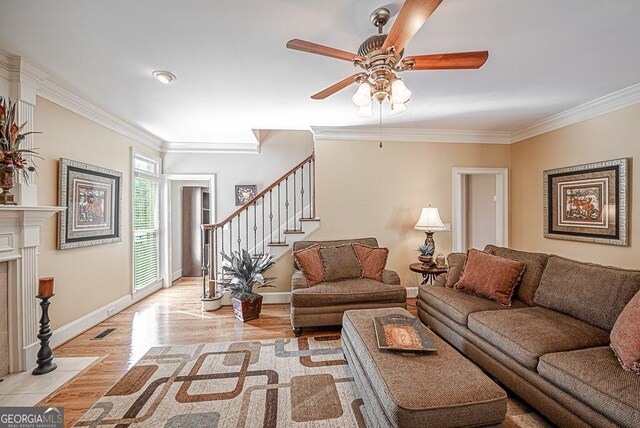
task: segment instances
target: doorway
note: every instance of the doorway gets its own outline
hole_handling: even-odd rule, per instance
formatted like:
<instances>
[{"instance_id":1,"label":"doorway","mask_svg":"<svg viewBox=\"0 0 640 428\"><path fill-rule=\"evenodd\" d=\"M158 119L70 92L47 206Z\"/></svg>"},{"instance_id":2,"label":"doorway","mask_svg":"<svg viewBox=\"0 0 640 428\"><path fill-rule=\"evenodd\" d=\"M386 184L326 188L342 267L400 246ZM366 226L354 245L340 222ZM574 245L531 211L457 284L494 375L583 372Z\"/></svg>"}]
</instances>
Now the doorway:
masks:
<instances>
[{"instance_id":1,"label":"doorway","mask_svg":"<svg viewBox=\"0 0 640 428\"><path fill-rule=\"evenodd\" d=\"M163 189L165 195L163 208L165 223L164 227L166 239L163 243L165 256L163 265L165 277L170 279L165 283L165 287L169 287L177 280L186 276L192 277L201 275L202 249L200 225L207 223L215 223L216 219L215 200L215 175L193 174L166 174Z\"/></svg>"},{"instance_id":2,"label":"doorway","mask_svg":"<svg viewBox=\"0 0 640 428\"><path fill-rule=\"evenodd\" d=\"M465 252L471 248L483 249L487 244L493 244L499 246L508 246L508 168L453 168L453 216L452 233L453 243L452 247L454 252Z\"/></svg>"}]
</instances>

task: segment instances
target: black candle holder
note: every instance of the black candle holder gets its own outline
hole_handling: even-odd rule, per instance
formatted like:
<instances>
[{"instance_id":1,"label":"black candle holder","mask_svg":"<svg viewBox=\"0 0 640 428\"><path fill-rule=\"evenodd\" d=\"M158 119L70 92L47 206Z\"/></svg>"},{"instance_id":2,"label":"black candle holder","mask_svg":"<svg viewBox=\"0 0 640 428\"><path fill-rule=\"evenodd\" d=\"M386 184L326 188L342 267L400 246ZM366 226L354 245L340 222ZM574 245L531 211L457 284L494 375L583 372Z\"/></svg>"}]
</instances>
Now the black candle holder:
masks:
<instances>
[{"instance_id":1,"label":"black candle holder","mask_svg":"<svg viewBox=\"0 0 640 428\"><path fill-rule=\"evenodd\" d=\"M52 335L50 327L50 321L48 313L48 309L50 304L49 300L54 294L50 296L35 296L41 300L40 305L42 309L42 315L40 319L40 328L39 333L37 336L40 341L40 349L37 355L37 367L32 372L33 375L40 375L48 373L56 369L57 365L53 361L53 354L49 343Z\"/></svg>"}]
</instances>

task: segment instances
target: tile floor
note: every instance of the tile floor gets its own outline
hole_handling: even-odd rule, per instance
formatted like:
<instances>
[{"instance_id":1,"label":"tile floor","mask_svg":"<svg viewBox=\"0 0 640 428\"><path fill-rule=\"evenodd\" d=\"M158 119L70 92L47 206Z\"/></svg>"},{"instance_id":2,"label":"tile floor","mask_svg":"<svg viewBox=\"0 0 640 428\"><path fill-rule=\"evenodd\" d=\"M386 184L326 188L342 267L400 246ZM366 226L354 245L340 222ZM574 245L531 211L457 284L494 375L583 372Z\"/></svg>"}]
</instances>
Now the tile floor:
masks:
<instances>
[{"instance_id":1,"label":"tile floor","mask_svg":"<svg viewBox=\"0 0 640 428\"><path fill-rule=\"evenodd\" d=\"M58 389L68 383L77 376L99 360L101 357L61 357L54 360L58 367L56 370L45 375L33 376L30 371L6 375L0 383L0 407L13 406L34 406Z\"/></svg>"}]
</instances>

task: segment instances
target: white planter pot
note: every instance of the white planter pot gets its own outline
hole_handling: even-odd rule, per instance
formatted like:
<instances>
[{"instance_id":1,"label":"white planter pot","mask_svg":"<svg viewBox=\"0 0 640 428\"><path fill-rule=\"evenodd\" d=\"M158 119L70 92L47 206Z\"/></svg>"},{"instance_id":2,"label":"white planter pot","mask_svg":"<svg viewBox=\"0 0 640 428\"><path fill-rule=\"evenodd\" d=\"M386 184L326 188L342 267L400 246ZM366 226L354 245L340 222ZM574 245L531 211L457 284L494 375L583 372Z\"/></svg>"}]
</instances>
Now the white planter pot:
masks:
<instances>
[{"instance_id":1,"label":"white planter pot","mask_svg":"<svg viewBox=\"0 0 640 428\"><path fill-rule=\"evenodd\" d=\"M202 307L202 311L214 311L218 309L222 306L222 300L221 295L220 297L214 298L201 298Z\"/></svg>"}]
</instances>

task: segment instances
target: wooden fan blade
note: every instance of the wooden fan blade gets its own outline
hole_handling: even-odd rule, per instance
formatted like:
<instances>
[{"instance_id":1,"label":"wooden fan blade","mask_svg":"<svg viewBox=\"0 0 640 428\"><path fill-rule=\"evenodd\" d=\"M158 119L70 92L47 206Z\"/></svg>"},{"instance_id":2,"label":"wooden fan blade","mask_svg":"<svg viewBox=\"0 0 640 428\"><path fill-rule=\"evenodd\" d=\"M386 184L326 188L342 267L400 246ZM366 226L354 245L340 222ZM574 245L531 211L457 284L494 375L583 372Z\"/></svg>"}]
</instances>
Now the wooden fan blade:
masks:
<instances>
[{"instance_id":1,"label":"wooden fan blade","mask_svg":"<svg viewBox=\"0 0 640 428\"><path fill-rule=\"evenodd\" d=\"M414 62L412 70L433 70L456 69L477 69L481 67L486 63L489 54L488 51L478 51L474 52L468 52L414 56L403 59L403 63Z\"/></svg>"},{"instance_id":2,"label":"wooden fan blade","mask_svg":"<svg viewBox=\"0 0 640 428\"><path fill-rule=\"evenodd\" d=\"M386 52L390 47L394 47L396 56L402 51L408 42L424 24L434 11L441 4L442 0L406 0L399 13L382 47L383 52Z\"/></svg>"},{"instance_id":3,"label":"wooden fan blade","mask_svg":"<svg viewBox=\"0 0 640 428\"><path fill-rule=\"evenodd\" d=\"M286 47L290 49L311 53L344 60L349 61L356 59L363 61L365 58L356 54L318 44L298 39L294 39L287 42Z\"/></svg>"},{"instance_id":4,"label":"wooden fan blade","mask_svg":"<svg viewBox=\"0 0 640 428\"><path fill-rule=\"evenodd\" d=\"M358 78L362 76L362 77L366 76L366 73L357 73L335 84L312 96L311 98L317 100L325 99L326 98L343 89L356 82Z\"/></svg>"}]
</instances>

